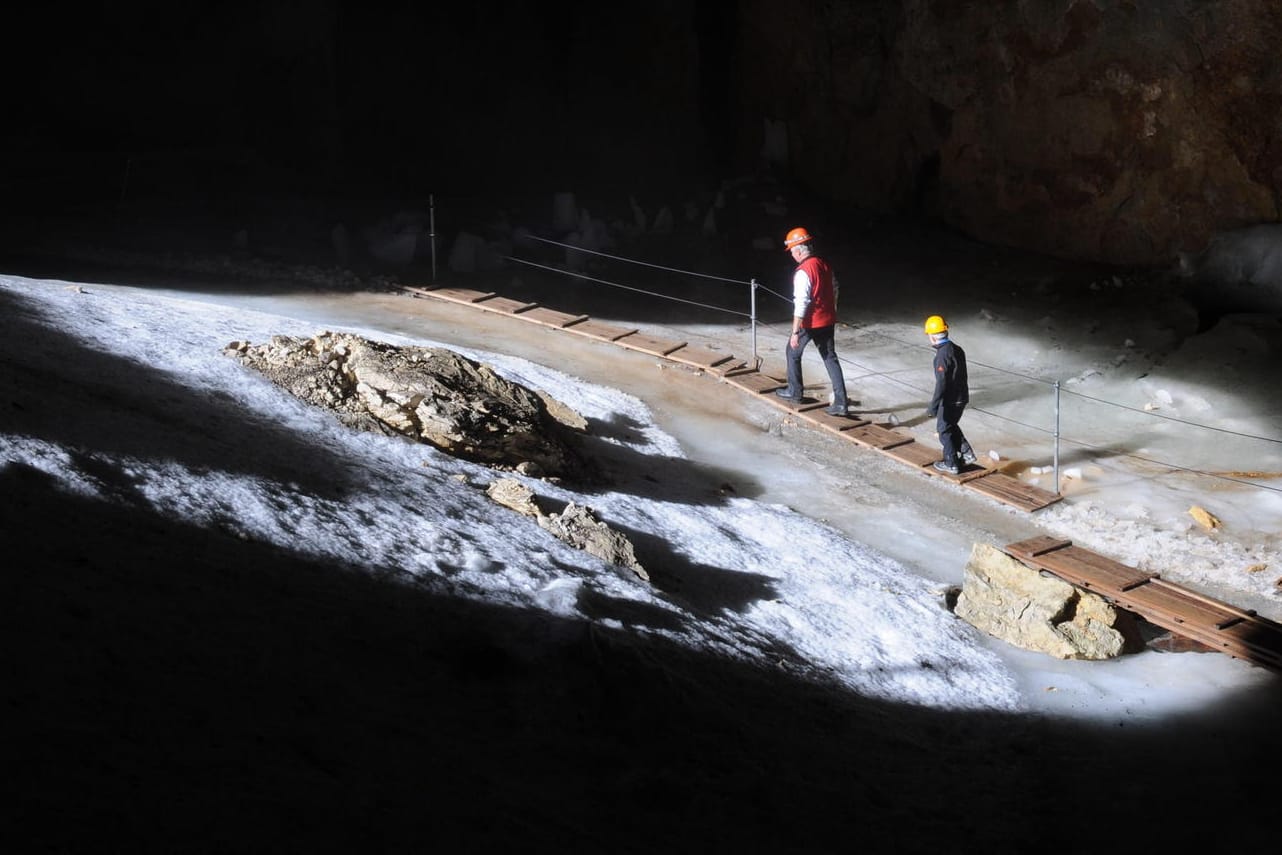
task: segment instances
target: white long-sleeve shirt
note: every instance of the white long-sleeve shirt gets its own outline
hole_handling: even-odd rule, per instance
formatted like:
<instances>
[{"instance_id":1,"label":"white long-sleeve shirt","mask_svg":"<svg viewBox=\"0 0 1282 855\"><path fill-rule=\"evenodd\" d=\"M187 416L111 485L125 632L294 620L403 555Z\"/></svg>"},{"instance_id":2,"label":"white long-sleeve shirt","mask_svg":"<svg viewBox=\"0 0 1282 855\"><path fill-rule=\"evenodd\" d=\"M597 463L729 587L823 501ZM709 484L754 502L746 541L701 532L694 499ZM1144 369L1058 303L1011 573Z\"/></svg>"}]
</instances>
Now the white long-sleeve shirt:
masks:
<instances>
[{"instance_id":1,"label":"white long-sleeve shirt","mask_svg":"<svg viewBox=\"0 0 1282 855\"><path fill-rule=\"evenodd\" d=\"M794 293L793 297L795 318L804 318L811 301L812 284L807 274L801 268L795 272L793 283ZM834 273L833 278L833 291L834 309L838 301L839 288L837 278Z\"/></svg>"}]
</instances>

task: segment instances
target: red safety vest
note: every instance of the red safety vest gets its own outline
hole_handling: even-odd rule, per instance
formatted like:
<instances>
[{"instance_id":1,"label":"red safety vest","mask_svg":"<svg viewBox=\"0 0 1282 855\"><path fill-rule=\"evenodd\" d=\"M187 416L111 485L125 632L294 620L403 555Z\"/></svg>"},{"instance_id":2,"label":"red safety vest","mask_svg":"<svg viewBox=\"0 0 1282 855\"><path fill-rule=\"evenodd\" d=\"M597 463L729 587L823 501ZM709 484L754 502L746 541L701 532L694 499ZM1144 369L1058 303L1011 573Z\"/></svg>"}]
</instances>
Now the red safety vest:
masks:
<instances>
[{"instance_id":1,"label":"red safety vest","mask_svg":"<svg viewBox=\"0 0 1282 855\"><path fill-rule=\"evenodd\" d=\"M800 262L796 270L805 272L810 282L810 303L801 325L808 329L836 325L837 319L832 270L828 263L813 254Z\"/></svg>"}]
</instances>

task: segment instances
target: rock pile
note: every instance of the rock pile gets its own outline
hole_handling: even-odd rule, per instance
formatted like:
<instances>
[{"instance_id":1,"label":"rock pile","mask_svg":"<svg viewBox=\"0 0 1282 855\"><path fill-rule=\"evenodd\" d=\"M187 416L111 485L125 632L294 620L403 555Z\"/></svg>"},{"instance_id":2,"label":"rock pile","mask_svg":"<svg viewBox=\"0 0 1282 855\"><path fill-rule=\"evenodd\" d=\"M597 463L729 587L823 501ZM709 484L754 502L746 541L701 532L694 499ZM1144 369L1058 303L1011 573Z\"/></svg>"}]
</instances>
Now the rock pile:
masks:
<instances>
[{"instance_id":1,"label":"rock pile","mask_svg":"<svg viewBox=\"0 0 1282 855\"><path fill-rule=\"evenodd\" d=\"M580 481L595 480L595 469L577 449L577 439L584 431L584 421L565 406L499 376L489 367L447 349L415 346L399 347L344 333L322 332L311 338L276 336L261 346L232 341L224 351L304 401L331 410L351 428L405 437L430 444L451 455L496 468L517 470L536 477L562 477Z\"/></svg>"},{"instance_id":2,"label":"rock pile","mask_svg":"<svg viewBox=\"0 0 1282 855\"><path fill-rule=\"evenodd\" d=\"M305 402L333 411L349 427L422 441L461 458L534 477L568 478L581 481L600 480L594 465L578 451L576 439L586 432L586 420L564 404L497 375L491 368L443 348L393 346L349 334L322 332L311 338L276 336L262 346L233 341L224 351ZM544 513L530 488L517 479L503 478L491 483L486 493L499 504L537 519L540 526L560 540L649 580L629 541L598 518L591 508L570 503L559 513Z\"/></svg>"}]
</instances>

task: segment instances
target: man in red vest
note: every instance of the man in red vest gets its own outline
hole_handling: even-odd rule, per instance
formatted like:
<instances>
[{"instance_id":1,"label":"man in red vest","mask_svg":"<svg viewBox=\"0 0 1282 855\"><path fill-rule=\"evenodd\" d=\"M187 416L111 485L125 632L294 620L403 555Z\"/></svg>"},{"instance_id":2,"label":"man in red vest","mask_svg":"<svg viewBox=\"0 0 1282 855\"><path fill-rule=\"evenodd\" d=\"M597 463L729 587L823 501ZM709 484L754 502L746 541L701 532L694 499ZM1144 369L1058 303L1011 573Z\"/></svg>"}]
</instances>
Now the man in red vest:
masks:
<instances>
[{"instance_id":1,"label":"man in red vest","mask_svg":"<svg viewBox=\"0 0 1282 855\"><path fill-rule=\"evenodd\" d=\"M802 355L808 343L814 341L827 371L833 390L832 401L826 412L839 416L848 416L848 400L842 368L835 349L834 335L837 316L838 283L829 264L813 253L812 237L805 228L799 227L788 231L784 245L798 265L793 276L793 313L791 334L786 349L787 387L775 391L777 396L786 400L799 403L803 398Z\"/></svg>"}]
</instances>

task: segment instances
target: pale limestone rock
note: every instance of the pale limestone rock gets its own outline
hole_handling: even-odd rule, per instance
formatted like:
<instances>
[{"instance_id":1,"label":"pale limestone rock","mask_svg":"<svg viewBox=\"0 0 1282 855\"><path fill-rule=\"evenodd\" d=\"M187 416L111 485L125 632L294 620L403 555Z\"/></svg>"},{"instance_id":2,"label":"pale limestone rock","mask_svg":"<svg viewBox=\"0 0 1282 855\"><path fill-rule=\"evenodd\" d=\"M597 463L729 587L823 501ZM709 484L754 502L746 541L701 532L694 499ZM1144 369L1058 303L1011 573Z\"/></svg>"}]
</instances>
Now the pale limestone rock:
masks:
<instances>
[{"instance_id":1,"label":"pale limestone rock","mask_svg":"<svg viewBox=\"0 0 1282 855\"><path fill-rule=\"evenodd\" d=\"M1192 518L1207 530L1213 530L1219 528L1222 524L1220 519L1200 506L1194 505L1189 508L1188 512Z\"/></svg>"},{"instance_id":2,"label":"pale limestone rock","mask_svg":"<svg viewBox=\"0 0 1282 855\"><path fill-rule=\"evenodd\" d=\"M577 450L577 438L586 431L586 420L562 404L550 405L550 399L499 376L489 367L442 348L399 347L349 334L322 332L309 339L275 335L266 345L252 346L233 341L224 352L262 373L300 399L335 412L342 421L353 428L406 437L433 445L455 456L496 467L555 477L595 480L600 474Z\"/></svg>"},{"instance_id":3,"label":"pale limestone rock","mask_svg":"<svg viewBox=\"0 0 1282 855\"><path fill-rule=\"evenodd\" d=\"M597 519L592 509L570 502L562 513L538 517L539 525L561 540L608 562L631 570L644 581L649 581L649 575L635 557L633 545L626 537L612 530L603 522Z\"/></svg>"},{"instance_id":4,"label":"pale limestone rock","mask_svg":"<svg viewBox=\"0 0 1282 855\"><path fill-rule=\"evenodd\" d=\"M1113 658L1133 648L1138 635L1133 616L1112 606L1096 594L1079 589L1062 580L1030 568L994 547L976 543L965 568L963 586L955 607L955 614L987 633L1022 648L1046 653L1061 659L1083 659L1096 660Z\"/></svg>"},{"instance_id":5,"label":"pale limestone rock","mask_svg":"<svg viewBox=\"0 0 1282 855\"><path fill-rule=\"evenodd\" d=\"M487 488L487 495L495 502L525 515L538 517L544 516L536 501L534 493L530 488L520 481L509 478L500 478L490 484Z\"/></svg>"}]
</instances>

